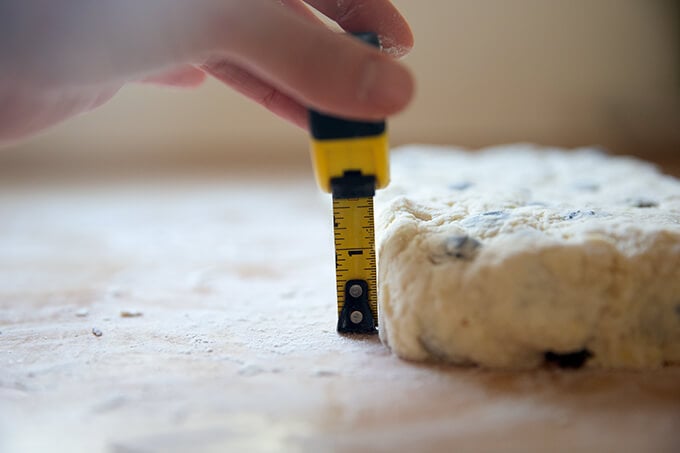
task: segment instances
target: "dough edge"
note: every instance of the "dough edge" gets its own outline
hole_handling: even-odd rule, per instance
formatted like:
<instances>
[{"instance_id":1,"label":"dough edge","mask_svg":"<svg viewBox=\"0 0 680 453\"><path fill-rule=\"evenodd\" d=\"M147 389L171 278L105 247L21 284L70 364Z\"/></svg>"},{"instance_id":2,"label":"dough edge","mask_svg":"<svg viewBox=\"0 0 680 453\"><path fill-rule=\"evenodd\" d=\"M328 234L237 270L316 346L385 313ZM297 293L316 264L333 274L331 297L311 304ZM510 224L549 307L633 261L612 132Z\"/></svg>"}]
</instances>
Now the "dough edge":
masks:
<instances>
[{"instance_id":1,"label":"dough edge","mask_svg":"<svg viewBox=\"0 0 680 453\"><path fill-rule=\"evenodd\" d=\"M447 238L471 234L460 226L467 217L448 223L433 216L431 199L398 195L379 199L378 242L379 270L380 338L396 355L409 360L441 361L457 364L476 364L491 368L534 368L544 364L546 352L561 354L587 350L592 356L584 364L591 367L645 369L680 363L680 228L668 229L643 224L636 226L627 225L620 231L588 231L566 242L524 230L493 238L492 245L483 244L474 260L432 260ZM420 149L406 148L406 153L446 153L472 159L491 159L493 154L518 152L516 148L481 151L474 155L456 150ZM635 248L617 242L617 235L636 238ZM628 159L627 165L637 165L651 175L657 172L649 165ZM528 149L527 153L542 153L542 149ZM413 277L413 269L420 269L418 277ZM617 159L601 156L605 160Z\"/></svg>"}]
</instances>

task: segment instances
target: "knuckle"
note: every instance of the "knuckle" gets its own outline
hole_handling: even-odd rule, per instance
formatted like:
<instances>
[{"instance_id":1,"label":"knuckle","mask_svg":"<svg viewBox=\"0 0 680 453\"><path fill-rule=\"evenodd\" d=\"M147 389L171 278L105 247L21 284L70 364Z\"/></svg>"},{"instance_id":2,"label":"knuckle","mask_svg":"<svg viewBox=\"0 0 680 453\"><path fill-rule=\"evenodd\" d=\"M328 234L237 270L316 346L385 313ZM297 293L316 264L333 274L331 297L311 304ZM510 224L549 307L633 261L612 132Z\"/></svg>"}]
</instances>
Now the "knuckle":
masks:
<instances>
[{"instance_id":1,"label":"knuckle","mask_svg":"<svg viewBox=\"0 0 680 453\"><path fill-rule=\"evenodd\" d=\"M278 104L281 98L281 94L276 88L271 88L259 99L259 103L266 108L270 110Z\"/></svg>"}]
</instances>

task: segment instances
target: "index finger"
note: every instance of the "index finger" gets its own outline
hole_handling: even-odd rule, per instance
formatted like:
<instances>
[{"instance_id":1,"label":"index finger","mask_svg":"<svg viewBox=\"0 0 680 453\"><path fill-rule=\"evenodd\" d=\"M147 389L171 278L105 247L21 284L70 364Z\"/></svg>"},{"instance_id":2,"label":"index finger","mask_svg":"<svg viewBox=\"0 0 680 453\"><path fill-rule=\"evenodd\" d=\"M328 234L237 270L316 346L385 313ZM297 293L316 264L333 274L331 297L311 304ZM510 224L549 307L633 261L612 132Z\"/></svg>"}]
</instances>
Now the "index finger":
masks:
<instances>
[{"instance_id":1,"label":"index finger","mask_svg":"<svg viewBox=\"0 0 680 453\"><path fill-rule=\"evenodd\" d=\"M414 39L409 25L394 5L388 0L303 0L308 4L335 22L346 31L353 32L374 32L378 34L385 52L396 57L400 57L408 53L413 46Z\"/></svg>"}]
</instances>

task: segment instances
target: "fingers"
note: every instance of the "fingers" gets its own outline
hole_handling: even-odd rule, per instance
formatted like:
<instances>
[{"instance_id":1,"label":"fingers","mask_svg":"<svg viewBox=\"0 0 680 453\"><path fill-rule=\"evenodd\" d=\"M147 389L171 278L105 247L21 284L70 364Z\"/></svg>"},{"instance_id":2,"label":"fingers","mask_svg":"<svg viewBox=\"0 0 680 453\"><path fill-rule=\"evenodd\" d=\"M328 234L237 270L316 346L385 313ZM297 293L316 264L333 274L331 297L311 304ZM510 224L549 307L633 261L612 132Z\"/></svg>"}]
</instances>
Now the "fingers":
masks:
<instances>
[{"instance_id":1,"label":"fingers","mask_svg":"<svg viewBox=\"0 0 680 453\"><path fill-rule=\"evenodd\" d=\"M389 0L306 0L304 1L340 25L344 30L352 32L362 32L371 31L377 33L380 37L384 51L393 56L400 57L406 54L413 46L413 35L407 22Z\"/></svg>"},{"instance_id":2,"label":"fingers","mask_svg":"<svg viewBox=\"0 0 680 453\"><path fill-rule=\"evenodd\" d=\"M303 0L277 0L280 5L287 8L296 13L300 16L305 18L309 20L314 23L322 24L318 17L313 13Z\"/></svg>"},{"instance_id":3,"label":"fingers","mask_svg":"<svg viewBox=\"0 0 680 453\"><path fill-rule=\"evenodd\" d=\"M68 118L93 109L108 101L122 87L114 85L94 90L85 90L45 98L31 89L25 90L21 88L12 90L4 90L0 86L0 145L8 144L63 121Z\"/></svg>"},{"instance_id":4,"label":"fingers","mask_svg":"<svg viewBox=\"0 0 680 453\"><path fill-rule=\"evenodd\" d=\"M202 67L205 71L242 94L261 105L280 117L304 129L307 129L307 109L289 96L268 84L247 71L223 59Z\"/></svg>"},{"instance_id":5,"label":"fingers","mask_svg":"<svg viewBox=\"0 0 680 453\"><path fill-rule=\"evenodd\" d=\"M389 57L351 37L333 32L268 1L263 2L250 0L240 13L253 20L232 22L233 28L228 31L230 42L229 60L303 104L325 112L351 118L379 119L397 112L406 106L413 94L413 80L409 70ZM210 65L216 60L212 59L206 64Z\"/></svg>"},{"instance_id":6,"label":"fingers","mask_svg":"<svg viewBox=\"0 0 680 453\"><path fill-rule=\"evenodd\" d=\"M204 82L206 75L204 72L191 65L182 65L163 72L143 78L140 82L184 88L193 88L199 86Z\"/></svg>"},{"instance_id":7,"label":"fingers","mask_svg":"<svg viewBox=\"0 0 680 453\"><path fill-rule=\"evenodd\" d=\"M308 116L307 109L294 99L242 68L224 59L215 58L210 64L205 64L201 66L204 71L255 102L261 105L280 117L303 129L308 129ZM318 17L300 0L279 0L281 6L288 8L312 23L322 24Z\"/></svg>"},{"instance_id":8,"label":"fingers","mask_svg":"<svg viewBox=\"0 0 680 453\"><path fill-rule=\"evenodd\" d=\"M302 105L346 117L366 119L379 119L403 109L412 97L413 80L407 69L389 57L350 37L331 32L313 20L305 5L293 0L144 0L118 0L114 2L93 2L89 0L72 0L58 7L50 0L16 1L7 4L0 18L0 64L8 68L4 76L46 91L61 92L137 80L188 63L216 62L225 59L252 75L254 79L275 88L277 95L259 97L269 106ZM311 4L349 29L369 28L377 30L388 41L408 45L410 34L395 9L386 0L343 0L344 7L332 6L337 1L308 0ZM381 25L378 15L393 14ZM286 99L294 99L298 104L288 103Z\"/></svg>"}]
</instances>

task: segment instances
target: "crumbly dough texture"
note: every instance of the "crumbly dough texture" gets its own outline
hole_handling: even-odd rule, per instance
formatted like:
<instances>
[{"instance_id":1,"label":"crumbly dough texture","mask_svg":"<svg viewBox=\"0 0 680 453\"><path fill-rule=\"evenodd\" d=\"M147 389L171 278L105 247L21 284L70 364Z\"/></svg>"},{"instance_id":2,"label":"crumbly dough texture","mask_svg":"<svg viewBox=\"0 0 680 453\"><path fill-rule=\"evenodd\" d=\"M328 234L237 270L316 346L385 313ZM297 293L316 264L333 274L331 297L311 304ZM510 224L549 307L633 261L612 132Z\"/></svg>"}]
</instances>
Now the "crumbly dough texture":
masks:
<instances>
[{"instance_id":1,"label":"crumbly dough texture","mask_svg":"<svg viewBox=\"0 0 680 453\"><path fill-rule=\"evenodd\" d=\"M379 269L380 338L400 357L412 360L433 360L498 368L534 368L552 360L563 366L645 369L680 363L680 181L660 173L652 165L632 158L610 157L592 148L569 151L514 145L473 152L416 145L394 151L392 157L392 184L376 196Z\"/></svg>"}]
</instances>

